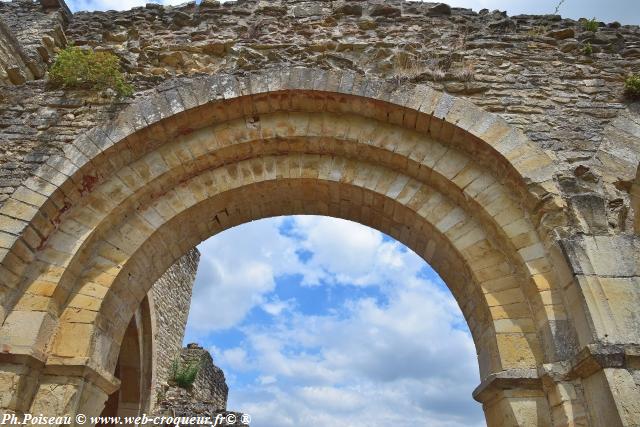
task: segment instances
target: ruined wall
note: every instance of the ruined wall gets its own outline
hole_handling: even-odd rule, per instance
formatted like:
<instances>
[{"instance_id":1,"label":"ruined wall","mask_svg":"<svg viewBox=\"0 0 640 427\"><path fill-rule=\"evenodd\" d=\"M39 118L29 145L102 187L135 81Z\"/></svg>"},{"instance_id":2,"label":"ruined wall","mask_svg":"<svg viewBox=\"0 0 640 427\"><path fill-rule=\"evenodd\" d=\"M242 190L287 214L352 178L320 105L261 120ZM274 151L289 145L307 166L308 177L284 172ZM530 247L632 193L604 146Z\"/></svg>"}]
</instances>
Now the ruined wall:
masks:
<instances>
[{"instance_id":1,"label":"ruined wall","mask_svg":"<svg viewBox=\"0 0 640 427\"><path fill-rule=\"evenodd\" d=\"M633 230L629 193L640 156L638 106L623 99L623 80L629 73L640 72L640 32L638 27L602 23L596 32L586 31L582 23L555 15L507 17L504 13L453 8L441 4L393 1L268 1L244 0L222 3L210 0L176 7L164 7L153 4L121 12L82 12L74 14L65 30L66 38L77 45L115 51L137 89L137 97L168 79L227 71L242 74L256 70L293 65L348 70L393 82L420 82L468 99L489 111L496 112L523 131L542 148L558 157L557 179L568 198L596 195L601 225L616 232ZM105 122L130 99L118 103L89 92L50 90L41 79L17 87L3 86L0 109L0 204L47 156L96 123ZM39 3L20 2L0 3L0 17L16 28L16 10L28 10L29 15L38 16ZM34 25L39 38L46 30ZM588 45L594 53L585 54Z\"/></svg>"},{"instance_id":2,"label":"ruined wall","mask_svg":"<svg viewBox=\"0 0 640 427\"><path fill-rule=\"evenodd\" d=\"M28 58L26 54L19 44L10 28L0 19L0 80L5 84L21 84L25 82L27 78L32 79L34 76L28 66Z\"/></svg>"},{"instance_id":3,"label":"ruined wall","mask_svg":"<svg viewBox=\"0 0 640 427\"><path fill-rule=\"evenodd\" d=\"M182 363L187 364L197 362L200 367L192 388L191 393L193 399L200 402L206 402L214 410L222 411L226 410L228 394L228 388L223 371L213 363L213 360L209 352L196 344L189 344L179 352Z\"/></svg>"},{"instance_id":4,"label":"ruined wall","mask_svg":"<svg viewBox=\"0 0 640 427\"><path fill-rule=\"evenodd\" d=\"M71 14L64 4L54 1L35 3L29 0L21 0L9 3L0 3L0 71L0 82L16 84L21 84L29 80L42 78L47 70L47 65L55 52L56 48L66 44L64 29Z\"/></svg>"},{"instance_id":5,"label":"ruined wall","mask_svg":"<svg viewBox=\"0 0 640 427\"><path fill-rule=\"evenodd\" d=\"M0 165L0 202L8 197L25 178L54 151L74 137L83 129L94 125L101 117L97 115L88 120L81 119L86 109L92 110L82 98L65 97L63 92L57 93L46 91L43 78L57 49L66 44L65 29L71 15L64 3L46 2L50 7L28 0L0 2Z\"/></svg>"},{"instance_id":6,"label":"ruined wall","mask_svg":"<svg viewBox=\"0 0 640 427\"><path fill-rule=\"evenodd\" d=\"M155 371L153 377L153 390L160 390L160 385L167 382L170 368L173 361L182 348L182 344L191 301L192 289L199 261L200 253L194 248L175 263L153 286L150 294L153 306L153 316L155 320L154 350ZM151 406L153 407L157 396L154 392Z\"/></svg>"},{"instance_id":7,"label":"ruined wall","mask_svg":"<svg viewBox=\"0 0 640 427\"><path fill-rule=\"evenodd\" d=\"M236 417L238 422L227 425L248 425L244 423L240 423L242 414L233 412L228 412L226 408L228 393L228 388L223 371L215 365L209 352L197 344L192 343L179 350L173 355L179 359L182 367L196 362L200 368L194 382L188 390L180 387L170 380L166 383L159 386L157 395L158 400L153 410L154 415L189 416L209 416L213 421L218 414L226 416L233 413Z\"/></svg>"}]
</instances>

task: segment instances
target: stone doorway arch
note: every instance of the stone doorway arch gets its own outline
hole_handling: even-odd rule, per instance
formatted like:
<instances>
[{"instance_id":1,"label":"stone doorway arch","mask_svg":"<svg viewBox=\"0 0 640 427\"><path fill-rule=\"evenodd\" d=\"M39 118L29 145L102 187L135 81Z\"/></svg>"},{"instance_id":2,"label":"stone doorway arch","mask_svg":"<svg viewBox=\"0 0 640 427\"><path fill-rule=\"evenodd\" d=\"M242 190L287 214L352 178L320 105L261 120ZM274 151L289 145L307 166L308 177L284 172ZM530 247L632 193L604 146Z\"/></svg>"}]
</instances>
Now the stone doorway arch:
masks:
<instances>
[{"instance_id":1,"label":"stone doorway arch","mask_svg":"<svg viewBox=\"0 0 640 427\"><path fill-rule=\"evenodd\" d=\"M567 232L563 201L554 181L554 160L503 120L462 100L426 87L367 80L355 73L289 68L242 76L224 75L175 81L127 107L112 124L90 130L39 169L0 209L0 229L9 237L0 259L2 374L10 385L0 392L2 407L17 412L100 414L108 395L120 387L113 374L128 323L155 280L175 261L197 243L229 227L260 218L289 214L321 214L353 220L385 232L420 254L445 280L462 309L476 344L482 381L473 396L482 402L489 425L628 425L635 418L633 378L627 369L616 369L584 353L599 332L611 327L601 321L610 309L576 282L572 256L557 238Z\"/></svg>"},{"instance_id":2,"label":"stone doorway arch","mask_svg":"<svg viewBox=\"0 0 640 427\"><path fill-rule=\"evenodd\" d=\"M119 352L113 376L120 382L119 388L108 396L107 401L101 415L107 417L117 417L136 416L149 412L152 388L152 367L153 363L152 344L153 340L151 327L152 321L149 299L145 297L138 308L134 313L126 329L119 347Z\"/></svg>"}]
</instances>

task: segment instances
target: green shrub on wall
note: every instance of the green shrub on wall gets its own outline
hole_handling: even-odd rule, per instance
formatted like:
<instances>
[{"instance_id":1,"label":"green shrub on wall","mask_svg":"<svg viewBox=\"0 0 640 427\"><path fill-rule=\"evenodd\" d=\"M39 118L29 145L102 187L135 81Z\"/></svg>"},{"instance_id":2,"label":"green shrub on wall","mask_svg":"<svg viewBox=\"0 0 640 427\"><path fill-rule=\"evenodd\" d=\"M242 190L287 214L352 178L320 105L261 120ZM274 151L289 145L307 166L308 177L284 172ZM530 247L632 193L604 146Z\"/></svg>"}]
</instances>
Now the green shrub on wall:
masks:
<instances>
[{"instance_id":1,"label":"green shrub on wall","mask_svg":"<svg viewBox=\"0 0 640 427\"><path fill-rule=\"evenodd\" d=\"M172 363L170 374L170 380L180 387L185 389L189 389L193 384L195 380L199 370L199 362L197 361L183 365L179 360L180 359L175 359Z\"/></svg>"},{"instance_id":2,"label":"green shrub on wall","mask_svg":"<svg viewBox=\"0 0 640 427\"><path fill-rule=\"evenodd\" d=\"M93 89L99 91L111 89L118 95L122 97L131 96L133 92L133 87L127 83L121 70L118 57L110 52L95 52L90 49L83 49L73 46L69 46L59 52L49 72L49 78L52 84L60 87Z\"/></svg>"},{"instance_id":3,"label":"green shrub on wall","mask_svg":"<svg viewBox=\"0 0 640 427\"><path fill-rule=\"evenodd\" d=\"M632 99L640 99L640 74L634 74L626 78L625 83L625 92L626 96Z\"/></svg>"},{"instance_id":4,"label":"green shrub on wall","mask_svg":"<svg viewBox=\"0 0 640 427\"><path fill-rule=\"evenodd\" d=\"M593 19L587 20L583 22L583 27L586 31L590 31L595 32L599 29L599 24L595 17Z\"/></svg>"}]
</instances>

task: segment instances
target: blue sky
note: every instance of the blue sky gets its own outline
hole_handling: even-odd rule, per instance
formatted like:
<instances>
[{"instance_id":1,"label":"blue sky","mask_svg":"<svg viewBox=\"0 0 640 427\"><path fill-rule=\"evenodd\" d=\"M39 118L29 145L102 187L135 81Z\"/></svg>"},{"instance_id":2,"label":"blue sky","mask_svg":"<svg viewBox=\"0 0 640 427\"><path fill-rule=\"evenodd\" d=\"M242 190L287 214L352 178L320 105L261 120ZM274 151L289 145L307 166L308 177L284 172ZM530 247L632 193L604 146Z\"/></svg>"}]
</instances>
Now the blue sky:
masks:
<instances>
[{"instance_id":1,"label":"blue sky","mask_svg":"<svg viewBox=\"0 0 640 427\"><path fill-rule=\"evenodd\" d=\"M226 231L207 240L199 246L202 255L195 286L185 342L197 342L210 350L216 363L225 371L230 389L229 408L244 411L252 415L254 427L279 427L309 425L342 425L356 427L371 427L408 424L455 427L484 425L481 407L471 397L472 390L479 382L477 362L473 342L458 307L443 281L421 258L398 242L374 230L356 223L328 217L294 216L255 221Z\"/></svg>"}]
</instances>

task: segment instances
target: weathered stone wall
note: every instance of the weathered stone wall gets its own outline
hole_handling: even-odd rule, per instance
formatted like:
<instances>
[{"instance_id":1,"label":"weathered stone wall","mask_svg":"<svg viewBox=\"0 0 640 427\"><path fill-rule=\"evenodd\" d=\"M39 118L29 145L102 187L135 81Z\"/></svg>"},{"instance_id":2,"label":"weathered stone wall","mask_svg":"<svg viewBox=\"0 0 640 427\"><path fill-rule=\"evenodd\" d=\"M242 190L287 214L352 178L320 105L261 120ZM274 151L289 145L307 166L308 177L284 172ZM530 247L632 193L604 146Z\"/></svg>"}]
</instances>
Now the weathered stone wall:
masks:
<instances>
[{"instance_id":1,"label":"weathered stone wall","mask_svg":"<svg viewBox=\"0 0 640 427\"><path fill-rule=\"evenodd\" d=\"M170 368L176 356L181 350L191 301L192 289L198 265L200 254L195 248L180 259L154 284L150 293L153 304L153 316L155 320L154 349L155 372L153 377L153 387L156 391L160 389L160 385L167 382ZM152 398L152 407L156 397L155 394Z\"/></svg>"},{"instance_id":2,"label":"weathered stone wall","mask_svg":"<svg viewBox=\"0 0 640 427\"><path fill-rule=\"evenodd\" d=\"M502 13L470 10L419 2L309 1L288 0L276 1L243 0L219 4L216 0L170 8L154 5L121 12L82 12L74 14L65 32L67 39L77 45L109 50L119 55L139 94L170 78L227 71L241 74L270 67L293 65L348 70L397 82L419 82L467 98L487 110L496 112L523 131L538 145L558 158L557 178L567 195L596 195L602 206L601 226L625 232L632 229L629 192L638 161L638 107L622 98L624 77L640 70L640 32L637 26L601 25L597 32L585 31L581 23L554 15L509 17ZM4 87L0 118L0 203L39 164L82 131L105 120L123 106L87 93L68 91L51 91L40 80L17 87ZM16 2L0 5L0 16L14 26L18 10L37 17L38 3ZM593 54L585 55L585 46L592 46ZM22 36L27 47L33 37Z\"/></svg>"},{"instance_id":3,"label":"weathered stone wall","mask_svg":"<svg viewBox=\"0 0 640 427\"><path fill-rule=\"evenodd\" d=\"M204 427L209 427L218 419L218 425L227 426L240 426L247 427L249 424L243 420L243 414L241 413L216 409L210 402L198 400L187 390L177 387L168 387L165 391L154 414L157 416L186 417L209 417L211 423L195 424L191 424ZM237 422L229 422L233 419ZM229 418L230 414L234 418Z\"/></svg>"},{"instance_id":4,"label":"weathered stone wall","mask_svg":"<svg viewBox=\"0 0 640 427\"><path fill-rule=\"evenodd\" d=\"M222 423L222 425L249 425L241 422L242 413L228 412L226 408L228 393L228 388L223 371L215 365L209 352L197 344L191 343L174 354L183 366L194 363L199 364L199 370L192 386L187 390L179 387L170 381L159 388L159 399L154 410L154 415L188 416L208 416L211 420L215 420L216 416L224 416L226 421L228 415L232 414L236 417L237 423Z\"/></svg>"},{"instance_id":5,"label":"weathered stone wall","mask_svg":"<svg viewBox=\"0 0 640 427\"><path fill-rule=\"evenodd\" d=\"M31 71L27 66L28 58L13 34L10 28L0 19L0 80L5 84L23 84L28 78L30 79L34 77Z\"/></svg>"},{"instance_id":6,"label":"weathered stone wall","mask_svg":"<svg viewBox=\"0 0 640 427\"><path fill-rule=\"evenodd\" d=\"M213 363L213 360L209 352L196 344L193 343L188 345L180 351L180 356L181 362L185 364L198 363L200 368L192 387L192 395L194 399L198 401L207 402L213 409L222 411L226 410L228 392L228 388L223 371Z\"/></svg>"},{"instance_id":7,"label":"weathered stone wall","mask_svg":"<svg viewBox=\"0 0 640 427\"><path fill-rule=\"evenodd\" d=\"M64 29L70 16L70 12L63 3L52 1L38 3L28 0L21 0L9 3L4 2L0 3L0 29L6 25L11 33L10 37L2 36L2 41L5 48L9 47L18 55L14 55L14 61L8 60L0 56L0 82L6 83L21 84L28 80L43 77L47 69L47 65L54 54L56 48L66 44Z\"/></svg>"},{"instance_id":8,"label":"weathered stone wall","mask_svg":"<svg viewBox=\"0 0 640 427\"><path fill-rule=\"evenodd\" d=\"M28 0L10 2L0 2L0 165L0 202L6 198L26 177L52 153L71 140L82 130L94 125L102 116L92 113L97 109L82 97L66 97L64 92L47 92L43 78L57 49L67 43L64 31L71 15L63 4L54 0L46 2L50 7ZM18 85L12 91L8 88L13 84ZM110 108L104 105L100 110Z\"/></svg>"},{"instance_id":9,"label":"weathered stone wall","mask_svg":"<svg viewBox=\"0 0 640 427\"><path fill-rule=\"evenodd\" d=\"M155 412L155 416L180 417L209 417L212 423L194 424L190 425L205 427L210 427L217 417L219 426L236 426L249 427L248 422L243 422L243 413L221 410L217 410L208 402L204 402L196 399L186 390L176 387L169 387L166 391ZM173 426L176 424L165 424L168 426ZM237 422L228 422L233 419ZM229 418L231 414L233 418Z\"/></svg>"}]
</instances>

